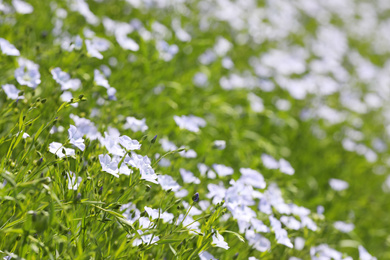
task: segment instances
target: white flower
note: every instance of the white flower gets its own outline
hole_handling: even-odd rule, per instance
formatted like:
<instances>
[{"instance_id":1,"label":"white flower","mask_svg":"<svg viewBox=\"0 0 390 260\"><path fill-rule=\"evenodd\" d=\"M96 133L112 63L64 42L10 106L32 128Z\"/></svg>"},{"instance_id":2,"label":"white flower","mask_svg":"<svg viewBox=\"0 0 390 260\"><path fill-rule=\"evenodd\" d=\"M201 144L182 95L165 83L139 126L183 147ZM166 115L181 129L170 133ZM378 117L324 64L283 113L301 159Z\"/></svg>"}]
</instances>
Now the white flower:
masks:
<instances>
[{"instance_id":1,"label":"white flower","mask_svg":"<svg viewBox=\"0 0 390 260\"><path fill-rule=\"evenodd\" d=\"M149 207L145 206L144 208L146 212L147 212L149 216L152 220L157 219L160 217L165 223L169 223L173 220L174 216L173 214L166 212L162 212L162 210L157 209L153 209Z\"/></svg>"},{"instance_id":2,"label":"white flower","mask_svg":"<svg viewBox=\"0 0 390 260\"><path fill-rule=\"evenodd\" d=\"M192 132L197 132L201 129L198 127L205 127L206 125L206 121L203 119L202 118L191 115L187 116L184 115L180 117L178 116L174 116L174 119L177 125L182 129L186 129Z\"/></svg>"},{"instance_id":3,"label":"white flower","mask_svg":"<svg viewBox=\"0 0 390 260\"><path fill-rule=\"evenodd\" d=\"M32 13L34 9L33 8L30 4L21 0L12 0L12 3L17 13L23 14L27 14Z\"/></svg>"},{"instance_id":4,"label":"white flower","mask_svg":"<svg viewBox=\"0 0 390 260\"><path fill-rule=\"evenodd\" d=\"M186 170L182 168L179 169L179 170L182 177L184 183L189 183L200 184L200 180L196 177L194 175L191 171Z\"/></svg>"},{"instance_id":5,"label":"white flower","mask_svg":"<svg viewBox=\"0 0 390 260\"><path fill-rule=\"evenodd\" d=\"M118 137L119 144L120 144L127 150L139 150L141 148L141 144L136 140L134 140L129 137L125 135Z\"/></svg>"},{"instance_id":6,"label":"white flower","mask_svg":"<svg viewBox=\"0 0 390 260\"><path fill-rule=\"evenodd\" d=\"M20 56L20 53L18 49L15 49L17 48L5 39L1 38L0 39L0 47L2 51L5 55L12 56Z\"/></svg>"},{"instance_id":7,"label":"white flower","mask_svg":"<svg viewBox=\"0 0 390 260\"><path fill-rule=\"evenodd\" d=\"M91 42L90 40L85 40L85 42L88 54L92 57L94 57L98 59L103 59L103 55L99 52Z\"/></svg>"},{"instance_id":8,"label":"white flower","mask_svg":"<svg viewBox=\"0 0 390 260\"><path fill-rule=\"evenodd\" d=\"M144 208L147 213L152 220L156 219L158 218L161 213L162 215L162 211L158 209L154 209L146 206Z\"/></svg>"},{"instance_id":9,"label":"white flower","mask_svg":"<svg viewBox=\"0 0 390 260\"><path fill-rule=\"evenodd\" d=\"M226 141L224 140L215 140L213 144L216 148L220 150L224 150L226 147Z\"/></svg>"},{"instance_id":10,"label":"white flower","mask_svg":"<svg viewBox=\"0 0 390 260\"><path fill-rule=\"evenodd\" d=\"M256 230L258 232L268 233L270 231L268 227L260 220L259 220L256 218L251 218L250 222L254 230Z\"/></svg>"},{"instance_id":11,"label":"white flower","mask_svg":"<svg viewBox=\"0 0 390 260\"><path fill-rule=\"evenodd\" d=\"M261 252L263 252L267 251L271 249L271 243L268 239L257 233L256 233L252 230L247 230L245 233L245 237L248 241L248 243L249 245L254 247L257 250Z\"/></svg>"},{"instance_id":12,"label":"white flower","mask_svg":"<svg viewBox=\"0 0 390 260\"><path fill-rule=\"evenodd\" d=\"M89 24L95 25L95 26L99 24L100 22L99 18L94 14L93 14L89 8L88 4L84 1L86 0L72 0L71 3L70 7L72 11L75 11L80 13L86 20Z\"/></svg>"},{"instance_id":13,"label":"white flower","mask_svg":"<svg viewBox=\"0 0 390 260\"><path fill-rule=\"evenodd\" d=\"M362 260L377 260L377 258L370 255L367 251L363 246L359 245L358 249L359 251L359 259Z\"/></svg>"},{"instance_id":14,"label":"white flower","mask_svg":"<svg viewBox=\"0 0 390 260\"><path fill-rule=\"evenodd\" d=\"M212 165L214 169L220 177L224 177L230 175L232 175L234 172L234 170L230 167L220 164L214 164Z\"/></svg>"},{"instance_id":15,"label":"white flower","mask_svg":"<svg viewBox=\"0 0 390 260\"><path fill-rule=\"evenodd\" d=\"M248 185L250 185L254 187L255 188L264 189L266 186L266 182L265 184L264 178L258 171L248 168L240 168L240 171L242 175L239 180Z\"/></svg>"},{"instance_id":16,"label":"white flower","mask_svg":"<svg viewBox=\"0 0 390 260\"><path fill-rule=\"evenodd\" d=\"M126 211L122 213L124 217L128 220L133 224L134 222L140 218L140 214L141 214L140 210L137 209L136 205L130 202L131 203L125 204L123 204L120 208L121 211L125 210Z\"/></svg>"},{"instance_id":17,"label":"white flower","mask_svg":"<svg viewBox=\"0 0 390 260\"><path fill-rule=\"evenodd\" d=\"M111 22L114 26L113 27L116 39L118 43L122 48L126 50L137 51L139 50L139 45L132 39L127 36L129 34L134 31L134 29L130 24L121 22L115 22L106 18L105 19L104 21L103 21L105 25L109 25Z\"/></svg>"},{"instance_id":18,"label":"white flower","mask_svg":"<svg viewBox=\"0 0 390 260\"><path fill-rule=\"evenodd\" d=\"M130 129L134 132L141 131L141 132L145 132L148 128L148 127L146 124L146 119L144 118L140 120L137 119L133 117L128 117L127 116L125 125L123 127L126 131L126 129Z\"/></svg>"},{"instance_id":19,"label":"white flower","mask_svg":"<svg viewBox=\"0 0 390 260\"><path fill-rule=\"evenodd\" d=\"M249 92L251 93L248 93L248 99L250 103L251 108L254 112L259 113L263 112L265 108L263 102L263 100L259 97L253 93Z\"/></svg>"},{"instance_id":20,"label":"white flower","mask_svg":"<svg viewBox=\"0 0 390 260\"><path fill-rule=\"evenodd\" d=\"M138 169L139 169L141 175L141 179L158 184L157 179L158 178L153 169L151 165L150 159L146 156L137 155L136 153L132 152L131 157L127 164Z\"/></svg>"},{"instance_id":21,"label":"white flower","mask_svg":"<svg viewBox=\"0 0 390 260\"><path fill-rule=\"evenodd\" d=\"M89 119L83 118L81 118L75 115L71 114L70 117L74 122L79 132L84 136L84 135L91 140L99 139L97 138L101 137L101 135L98 131L96 127L93 122L92 123Z\"/></svg>"},{"instance_id":22,"label":"white flower","mask_svg":"<svg viewBox=\"0 0 390 260\"><path fill-rule=\"evenodd\" d=\"M289 175L293 175L295 172L295 170L294 170L289 162L282 158L282 159L279 160L279 162L280 168L279 168L281 172L286 174Z\"/></svg>"},{"instance_id":23,"label":"white flower","mask_svg":"<svg viewBox=\"0 0 390 260\"><path fill-rule=\"evenodd\" d=\"M271 169L278 169L279 167L279 162L276 160L271 156L266 154L262 154L261 157L263 163L266 168Z\"/></svg>"},{"instance_id":24,"label":"white flower","mask_svg":"<svg viewBox=\"0 0 390 260\"><path fill-rule=\"evenodd\" d=\"M203 252L199 253L199 256L200 260L218 260L215 257L206 251L201 251Z\"/></svg>"},{"instance_id":25,"label":"white flower","mask_svg":"<svg viewBox=\"0 0 390 260\"><path fill-rule=\"evenodd\" d=\"M20 57L18 60L19 66L20 67L16 69L14 74L16 79L20 85L25 85L31 88L35 88L41 83L39 69L39 65L36 64L29 60Z\"/></svg>"},{"instance_id":26,"label":"white flower","mask_svg":"<svg viewBox=\"0 0 390 260\"><path fill-rule=\"evenodd\" d=\"M334 228L335 228L340 231L344 233L348 233L352 231L353 231L354 227L354 224L350 223L348 223L341 221L337 221L333 223Z\"/></svg>"},{"instance_id":27,"label":"white flower","mask_svg":"<svg viewBox=\"0 0 390 260\"><path fill-rule=\"evenodd\" d=\"M66 175L67 173L68 181L68 189L71 190L77 190L82 180L82 179L79 175L77 178L77 182L76 179L76 175L72 172L67 172Z\"/></svg>"},{"instance_id":28,"label":"white flower","mask_svg":"<svg viewBox=\"0 0 390 260\"><path fill-rule=\"evenodd\" d=\"M313 220L306 216L300 216L301 220L302 227L306 227L311 230L314 231L318 230L317 229L317 225L314 222Z\"/></svg>"},{"instance_id":29,"label":"white flower","mask_svg":"<svg viewBox=\"0 0 390 260\"><path fill-rule=\"evenodd\" d=\"M161 145L163 150L166 152L177 150L177 146L172 142L165 138L161 138L159 141L159 142Z\"/></svg>"},{"instance_id":30,"label":"white flower","mask_svg":"<svg viewBox=\"0 0 390 260\"><path fill-rule=\"evenodd\" d=\"M192 149L188 149L190 150L178 152L180 153L178 154L184 158L195 158L197 157L197 153ZM179 147L182 148L186 148L184 147Z\"/></svg>"},{"instance_id":31,"label":"white flower","mask_svg":"<svg viewBox=\"0 0 390 260\"><path fill-rule=\"evenodd\" d=\"M69 74L65 72L64 72L58 67L55 68L51 70L51 72L52 75L54 80L59 84L61 85L61 90L69 90L67 89L75 90L79 89L81 85L81 81L78 79L71 79Z\"/></svg>"},{"instance_id":32,"label":"white flower","mask_svg":"<svg viewBox=\"0 0 390 260\"><path fill-rule=\"evenodd\" d=\"M301 224L298 220L291 216L281 216L280 220L287 228L295 230L299 230L301 228Z\"/></svg>"},{"instance_id":33,"label":"white flower","mask_svg":"<svg viewBox=\"0 0 390 260\"><path fill-rule=\"evenodd\" d=\"M73 97L72 93L69 91L64 91L62 95L60 97L63 102L70 102ZM72 103L71 106L76 107L78 107L78 103Z\"/></svg>"},{"instance_id":34,"label":"white flower","mask_svg":"<svg viewBox=\"0 0 390 260\"><path fill-rule=\"evenodd\" d=\"M347 189L349 186L348 182L338 179L331 178L329 181L329 184L333 190L337 191L341 191Z\"/></svg>"},{"instance_id":35,"label":"white flower","mask_svg":"<svg viewBox=\"0 0 390 260\"><path fill-rule=\"evenodd\" d=\"M161 40L156 43L156 48L159 52L160 54L160 58L164 60L165 61L170 61L177 53L179 49L177 45L174 44L170 45L166 42L162 40Z\"/></svg>"},{"instance_id":36,"label":"white flower","mask_svg":"<svg viewBox=\"0 0 390 260\"><path fill-rule=\"evenodd\" d=\"M216 231L215 232L215 233L212 237L213 240L212 243L214 246L226 249L226 250L230 248L229 247L227 243L226 241L225 243L223 236L218 233L220 232Z\"/></svg>"},{"instance_id":37,"label":"white flower","mask_svg":"<svg viewBox=\"0 0 390 260\"><path fill-rule=\"evenodd\" d=\"M278 244L282 244L288 247L293 248L293 245L288 237L287 232L287 231L282 228L281 223L281 222L274 217L273 216L269 216L269 219L272 227L275 234L276 239Z\"/></svg>"},{"instance_id":38,"label":"white flower","mask_svg":"<svg viewBox=\"0 0 390 260\"><path fill-rule=\"evenodd\" d=\"M226 56L227 52L233 47L232 43L231 43L226 39L222 37L218 37L216 44L214 46L214 51L217 55L221 57Z\"/></svg>"},{"instance_id":39,"label":"white flower","mask_svg":"<svg viewBox=\"0 0 390 260\"><path fill-rule=\"evenodd\" d=\"M225 197L226 193L226 189L223 184L221 181L219 185L213 184L208 184L207 187L209 191L210 192L206 195L208 199L213 199L212 203L215 204L220 203Z\"/></svg>"},{"instance_id":40,"label":"white flower","mask_svg":"<svg viewBox=\"0 0 390 260\"><path fill-rule=\"evenodd\" d=\"M20 96L18 95L20 91L14 85L10 84L4 84L6 85L2 85L2 88L6 94L8 98L15 100L18 99L24 99L24 96Z\"/></svg>"},{"instance_id":41,"label":"white flower","mask_svg":"<svg viewBox=\"0 0 390 260\"><path fill-rule=\"evenodd\" d=\"M205 73L201 72L199 72L195 74L193 78L193 82L195 86L200 87L206 87L208 84L208 77Z\"/></svg>"},{"instance_id":42,"label":"white flower","mask_svg":"<svg viewBox=\"0 0 390 260\"><path fill-rule=\"evenodd\" d=\"M115 160L111 160L111 158L109 155L105 154L106 155L101 154L100 156L99 154L99 160L102 167L102 171L109 173L118 178L119 177L118 172L119 172L118 167L118 162Z\"/></svg>"},{"instance_id":43,"label":"white flower","mask_svg":"<svg viewBox=\"0 0 390 260\"><path fill-rule=\"evenodd\" d=\"M310 248L310 254L312 257L312 259L335 259L339 260L343 259L343 254L340 252L336 250L331 248L326 244L320 244L319 246Z\"/></svg>"},{"instance_id":44,"label":"white flower","mask_svg":"<svg viewBox=\"0 0 390 260\"><path fill-rule=\"evenodd\" d=\"M294 241L294 246L296 250L302 250L304 248L305 244L305 239L301 237L296 237Z\"/></svg>"},{"instance_id":45,"label":"white flower","mask_svg":"<svg viewBox=\"0 0 390 260\"><path fill-rule=\"evenodd\" d=\"M111 131L109 135L106 131L105 134L104 132L105 136L104 138L100 138L100 142L104 145L110 154L120 156L125 156L126 152L125 151L119 144L119 132L118 135L117 135Z\"/></svg>"},{"instance_id":46,"label":"white flower","mask_svg":"<svg viewBox=\"0 0 390 260\"><path fill-rule=\"evenodd\" d=\"M82 151L84 151L85 147L84 141L82 133L78 131L78 130L74 125L70 125L70 128L68 129L69 139L70 140L69 142L74 145Z\"/></svg>"},{"instance_id":47,"label":"white flower","mask_svg":"<svg viewBox=\"0 0 390 260\"><path fill-rule=\"evenodd\" d=\"M110 83L109 85L108 81L104 75L105 74L103 74L97 69L95 69L94 72L94 79L95 83L99 86L106 87L104 88L109 89L110 87Z\"/></svg>"},{"instance_id":48,"label":"white flower","mask_svg":"<svg viewBox=\"0 0 390 260\"><path fill-rule=\"evenodd\" d=\"M174 192L179 191L181 187L170 175L158 175L158 182L161 186L163 190L167 190L171 189Z\"/></svg>"},{"instance_id":49,"label":"white flower","mask_svg":"<svg viewBox=\"0 0 390 260\"><path fill-rule=\"evenodd\" d=\"M55 154L60 158L66 157L67 156L71 156L75 155L75 150L70 148L65 148L61 143L55 142L53 142L49 144L49 151L54 154ZM62 152L65 151L65 154Z\"/></svg>"}]
</instances>

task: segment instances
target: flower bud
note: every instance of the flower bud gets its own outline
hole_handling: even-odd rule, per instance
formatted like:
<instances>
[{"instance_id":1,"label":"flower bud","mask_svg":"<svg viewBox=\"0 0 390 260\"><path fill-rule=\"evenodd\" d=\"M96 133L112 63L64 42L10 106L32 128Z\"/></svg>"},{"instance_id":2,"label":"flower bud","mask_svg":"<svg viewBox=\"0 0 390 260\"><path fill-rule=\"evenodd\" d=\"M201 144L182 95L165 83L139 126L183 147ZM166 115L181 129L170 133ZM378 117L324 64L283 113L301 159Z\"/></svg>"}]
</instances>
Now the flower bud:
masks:
<instances>
[{"instance_id":1,"label":"flower bud","mask_svg":"<svg viewBox=\"0 0 390 260\"><path fill-rule=\"evenodd\" d=\"M194 202L198 202L199 200L199 193L197 192L193 195L192 199Z\"/></svg>"}]
</instances>

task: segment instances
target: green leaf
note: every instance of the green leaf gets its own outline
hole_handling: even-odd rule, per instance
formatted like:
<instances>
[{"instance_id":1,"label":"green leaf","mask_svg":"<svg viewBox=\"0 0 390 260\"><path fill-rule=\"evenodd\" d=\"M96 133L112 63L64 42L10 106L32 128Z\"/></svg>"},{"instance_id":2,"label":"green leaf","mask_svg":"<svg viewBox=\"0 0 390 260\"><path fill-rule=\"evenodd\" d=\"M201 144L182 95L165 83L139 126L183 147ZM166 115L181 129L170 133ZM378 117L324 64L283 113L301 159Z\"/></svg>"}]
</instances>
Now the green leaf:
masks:
<instances>
[{"instance_id":1,"label":"green leaf","mask_svg":"<svg viewBox=\"0 0 390 260\"><path fill-rule=\"evenodd\" d=\"M159 244L168 244L180 242L183 240L181 239L163 239L165 240L160 240L155 243Z\"/></svg>"},{"instance_id":2,"label":"green leaf","mask_svg":"<svg viewBox=\"0 0 390 260\"><path fill-rule=\"evenodd\" d=\"M219 233L229 233L234 234L237 238L243 242L245 242L244 238L239 234L233 231L227 230L223 231L219 231Z\"/></svg>"}]
</instances>

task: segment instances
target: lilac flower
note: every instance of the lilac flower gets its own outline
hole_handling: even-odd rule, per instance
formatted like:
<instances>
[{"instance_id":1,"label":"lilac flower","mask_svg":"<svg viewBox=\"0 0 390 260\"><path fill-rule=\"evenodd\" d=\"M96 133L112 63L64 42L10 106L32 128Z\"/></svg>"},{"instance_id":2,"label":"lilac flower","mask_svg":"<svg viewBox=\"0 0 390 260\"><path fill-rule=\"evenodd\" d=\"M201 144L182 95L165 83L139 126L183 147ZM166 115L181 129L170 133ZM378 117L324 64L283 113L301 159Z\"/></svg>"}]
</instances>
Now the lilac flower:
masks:
<instances>
[{"instance_id":1,"label":"lilac flower","mask_svg":"<svg viewBox=\"0 0 390 260\"><path fill-rule=\"evenodd\" d=\"M105 87L103 88L109 89L110 87L110 83L109 85L108 81L104 75L105 74L103 74L97 69L95 69L94 72L94 80L97 85L100 86Z\"/></svg>"},{"instance_id":2,"label":"lilac flower","mask_svg":"<svg viewBox=\"0 0 390 260\"><path fill-rule=\"evenodd\" d=\"M5 55L12 56L20 56L20 53L18 49L16 49L14 45L13 45L5 39L1 38L0 39L0 47L2 51Z\"/></svg>"},{"instance_id":3,"label":"lilac flower","mask_svg":"<svg viewBox=\"0 0 390 260\"><path fill-rule=\"evenodd\" d=\"M127 150L139 150L141 148L141 144L136 140L134 140L129 137L125 135L121 136L118 139L119 144L120 144Z\"/></svg>"},{"instance_id":4,"label":"lilac flower","mask_svg":"<svg viewBox=\"0 0 390 260\"><path fill-rule=\"evenodd\" d=\"M179 170L182 177L184 183L189 183L200 184L200 180L196 177L194 175L191 171L186 170L182 168L179 169Z\"/></svg>"},{"instance_id":5,"label":"lilac flower","mask_svg":"<svg viewBox=\"0 0 390 260\"><path fill-rule=\"evenodd\" d=\"M263 252L265 252L271 249L271 243L268 239L257 233L256 233L252 230L247 230L245 233L245 237L248 241L248 244L254 248L258 251Z\"/></svg>"},{"instance_id":6,"label":"lilac flower","mask_svg":"<svg viewBox=\"0 0 390 260\"><path fill-rule=\"evenodd\" d=\"M212 237L213 241L212 239L212 245L214 245L214 246L222 248L226 250L230 248L229 247L227 243L226 241L225 243L223 236L218 233L220 232L216 231L215 232L215 233Z\"/></svg>"},{"instance_id":7,"label":"lilac flower","mask_svg":"<svg viewBox=\"0 0 390 260\"><path fill-rule=\"evenodd\" d=\"M158 175L158 182L161 186L163 190L170 190L170 189L174 192L176 192L180 190L181 186L169 175Z\"/></svg>"},{"instance_id":8,"label":"lilac flower","mask_svg":"<svg viewBox=\"0 0 390 260\"><path fill-rule=\"evenodd\" d=\"M132 151L130 160L126 163L133 167L139 169L141 175L141 179L158 184L157 179L158 178L153 169L151 165L150 159L146 156L137 155L137 154L133 152Z\"/></svg>"},{"instance_id":9,"label":"lilac flower","mask_svg":"<svg viewBox=\"0 0 390 260\"><path fill-rule=\"evenodd\" d=\"M49 151L54 154L56 154L59 158L68 157L66 156L71 156L75 155L75 150L70 148L65 148L61 143L55 142L53 142L49 144ZM65 153L62 152L65 151Z\"/></svg>"},{"instance_id":10,"label":"lilac flower","mask_svg":"<svg viewBox=\"0 0 390 260\"><path fill-rule=\"evenodd\" d=\"M298 220L291 216L282 216L281 215L280 220L287 228L294 230L299 230L301 228L301 224Z\"/></svg>"},{"instance_id":11,"label":"lilac flower","mask_svg":"<svg viewBox=\"0 0 390 260\"><path fill-rule=\"evenodd\" d=\"M122 127L125 129L130 129L134 132L139 132L137 131L145 132L148 128L148 126L146 124L146 119L144 118L140 120L137 119L133 117L128 117L127 116L125 125Z\"/></svg>"},{"instance_id":12,"label":"lilac flower","mask_svg":"<svg viewBox=\"0 0 390 260\"><path fill-rule=\"evenodd\" d=\"M359 251L359 259L362 260L377 260L377 258L370 255L367 251L363 246L359 245L358 249Z\"/></svg>"},{"instance_id":13,"label":"lilac flower","mask_svg":"<svg viewBox=\"0 0 390 260\"><path fill-rule=\"evenodd\" d=\"M353 231L354 227L354 224L350 223L342 222L344 221L337 221L333 223L334 228L344 233L348 233L352 231Z\"/></svg>"},{"instance_id":14,"label":"lilac flower","mask_svg":"<svg viewBox=\"0 0 390 260\"><path fill-rule=\"evenodd\" d=\"M118 178L119 178L118 171L119 173L118 166L118 162L115 160L111 160L111 158L109 155L105 154L106 155L103 154L99 155L99 160L102 167L102 171L104 171Z\"/></svg>"},{"instance_id":15,"label":"lilac flower","mask_svg":"<svg viewBox=\"0 0 390 260\"><path fill-rule=\"evenodd\" d=\"M69 91L64 91L60 97L63 102L70 102L72 100L73 96L71 92ZM72 103L71 106L76 107L78 107L78 103Z\"/></svg>"},{"instance_id":16,"label":"lilac flower","mask_svg":"<svg viewBox=\"0 0 390 260\"><path fill-rule=\"evenodd\" d=\"M242 175L239 180L246 184L246 185L250 185L256 188L263 189L266 187L266 182L265 184L264 178L258 171L248 168L240 168L240 171Z\"/></svg>"},{"instance_id":17,"label":"lilac flower","mask_svg":"<svg viewBox=\"0 0 390 260\"><path fill-rule=\"evenodd\" d=\"M137 209L136 205L130 202L131 203L125 204L123 204L120 208L121 211L126 210L122 213L125 218L133 224L134 222L140 218L140 214L141 214L140 210Z\"/></svg>"},{"instance_id":18,"label":"lilac flower","mask_svg":"<svg viewBox=\"0 0 390 260\"><path fill-rule=\"evenodd\" d=\"M305 244L305 239L301 237L296 237L294 241L294 248L297 250L302 250L304 248Z\"/></svg>"},{"instance_id":19,"label":"lilac flower","mask_svg":"<svg viewBox=\"0 0 390 260\"><path fill-rule=\"evenodd\" d=\"M33 9L32 5L24 1L20 0L12 0L12 3L17 13L24 14L28 14L32 13L34 9Z\"/></svg>"},{"instance_id":20,"label":"lilac flower","mask_svg":"<svg viewBox=\"0 0 390 260\"><path fill-rule=\"evenodd\" d=\"M217 258L216 258L208 252L207 251L203 251L198 255L200 259L201 260L217 260Z\"/></svg>"},{"instance_id":21,"label":"lilac flower","mask_svg":"<svg viewBox=\"0 0 390 260\"><path fill-rule=\"evenodd\" d=\"M75 90L79 89L81 85L81 81L78 79L71 79L69 74L65 72L64 72L58 67L55 68L51 70L51 72L52 75L54 80L59 84L61 85L61 90L69 90L67 89Z\"/></svg>"},{"instance_id":22,"label":"lilac flower","mask_svg":"<svg viewBox=\"0 0 390 260\"><path fill-rule=\"evenodd\" d=\"M337 191L341 191L347 189L349 186L348 182L338 179L331 178L329 181L329 184L333 190Z\"/></svg>"},{"instance_id":23,"label":"lilac flower","mask_svg":"<svg viewBox=\"0 0 390 260\"><path fill-rule=\"evenodd\" d=\"M70 128L68 129L69 139L70 140L69 142L78 148L82 151L84 151L85 147L84 141L82 133L78 131L78 130L74 125L70 125Z\"/></svg>"},{"instance_id":24,"label":"lilac flower","mask_svg":"<svg viewBox=\"0 0 390 260\"><path fill-rule=\"evenodd\" d=\"M18 95L20 91L14 85L10 84L4 84L6 85L2 85L2 88L6 94L8 98L15 100L18 99L24 99L24 96L20 96Z\"/></svg>"},{"instance_id":25,"label":"lilac flower","mask_svg":"<svg viewBox=\"0 0 390 260\"><path fill-rule=\"evenodd\" d=\"M271 169L278 169L279 167L279 162L276 160L271 156L267 154L262 154L261 157L263 163L266 168Z\"/></svg>"},{"instance_id":26,"label":"lilac flower","mask_svg":"<svg viewBox=\"0 0 390 260\"><path fill-rule=\"evenodd\" d=\"M226 147L226 141L224 140L215 140L213 144L214 146L215 147L220 150L224 150Z\"/></svg>"},{"instance_id":27,"label":"lilac flower","mask_svg":"<svg viewBox=\"0 0 390 260\"><path fill-rule=\"evenodd\" d=\"M217 172L218 176L223 177L230 175L232 175L234 172L233 168L226 166L222 164L213 164L213 167L216 172Z\"/></svg>"},{"instance_id":28,"label":"lilac flower","mask_svg":"<svg viewBox=\"0 0 390 260\"><path fill-rule=\"evenodd\" d=\"M76 179L76 177L75 173L71 172L67 172L68 182L68 189L71 190L77 190L82 180L82 179L79 175Z\"/></svg>"},{"instance_id":29,"label":"lilac flower","mask_svg":"<svg viewBox=\"0 0 390 260\"><path fill-rule=\"evenodd\" d=\"M85 42L88 54L92 57L94 57L98 59L103 59L103 56L96 48L92 43L90 40L85 40Z\"/></svg>"},{"instance_id":30,"label":"lilac flower","mask_svg":"<svg viewBox=\"0 0 390 260\"><path fill-rule=\"evenodd\" d=\"M282 159L279 160L279 164L280 168L279 168L281 172L286 174L289 175L293 175L295 172L295 170L294 170L289 162L282 158Z\"/></svg>"},{"instance_id":31,"label":"lilac flower","mask_svg":"<svg viewBox=\"0 0 390 260\"><path fill-rule=\"evenodd\" d=\"M39 69L39 65L36 64L29 60L23 58L19 58L18 61L20 67L15 70L15 77L19 84L21 85L25 85L29 87L34 89L41 83Z\"/></svg>"},{"instance_id":32,"label":"lilac flower","mask_svg":"<svg viewBox=\"0 0 390 260\"><path fill-rule=\"evenodd\" d=\"M174 116L174 119L177 125L182 129L186 129L192 132L198 132L200 129L200 127L205 127L206 125L206 121L203 119L202 118L191 115L187 116L184 115L180 117L178 116Z\"/></svg>"}]
</instances>

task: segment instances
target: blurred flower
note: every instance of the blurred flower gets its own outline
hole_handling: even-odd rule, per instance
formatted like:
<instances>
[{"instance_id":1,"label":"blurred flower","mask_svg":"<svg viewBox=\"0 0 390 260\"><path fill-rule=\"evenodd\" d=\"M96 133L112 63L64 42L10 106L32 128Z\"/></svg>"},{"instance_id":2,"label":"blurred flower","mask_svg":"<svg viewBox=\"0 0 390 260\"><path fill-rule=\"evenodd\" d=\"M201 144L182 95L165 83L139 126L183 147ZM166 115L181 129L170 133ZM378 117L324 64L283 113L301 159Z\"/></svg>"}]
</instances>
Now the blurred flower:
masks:
<instances>
[{"instance_id":1,"label":"blurred flower","mask_svg":"<svg viewBox=\"0 0 390 260\"><path fill-rule=\"evenodd\" d=\"M10 84L4 84L6 85L2 85L2 88L6 94L8 98L15 100L18 99L24 99L24 96L20 96L18 95L20 91L14 85Z\"/></svg>"},{"instance_id":2,"label":"blurred flower","mask_svg":"<svg viewBox=\"0 0 390 260\"><path fill-rule=\"evenodd\" d=\"M182 177L184 183L189 183L200 184L200 180L196 177L194 175L191 171L186 170L182 168L179 169L179 170Z\"/></svg>"},{"instance_id":3,"label":"blurred flower","mask_svg":"<svg viewBox=\"0 0 390 260\"><path fill-rule=\"evenodd\" d=\"M79 89L81 85L81 81L78 79L71 79L69 74L65 72L64 72L58 67L55 68L51 70L51 72L52 75L54 80L59 84L61 85L61 90L69 90L67 89L75 90Z\"/></svg>"},{"instance_id":4,"label":"blurred flower","mask_svg":"<svg viewBox=\"0 0 390 260\"><path fill-rule=\"evenodd\" d=\"M19 50L14 47L16 46L13 45L5 39L1 38L0 39L0 47L2 51L5 55L14 56L19 56L20 54Z\"/></svg>"},{"instance_id":5,"label":"blurred flower","mask_svg":"<svg viewBox=\"0 0 390 260\"><path fill-rule=\"evenodd\" d=\"M348 233L352 231L353 231L354 227L354 224L350 223L348 223L341 221L335 221L333 225L335 229L336 229L344 233Z\"/></svg>"},{"instance_id":6,"label":"blurred flower","mask_svg":"<svg viewBox=\"0 0 390 260\"><path fill-rule=\"evenodd\" d=\"M17 13L23 14L27 14L32 13L34 9L33 8L30 4L24 1L20 0L12 0L12 3Z\"/></svg>"},{"instance_id":7,"label":"blurred flower","mask_svg":"<svg viewBox=\"0 0 390 260\"><path fill-rule=\"evenodd\" d=\"M184 115L180 117L178 116L174 116L174 119L177 125L182 129L186 129L192 132L197 132L201 129L198 127L205 127L206 125L206 121L203 119L202 118L191 115L187 116Z\"/></svg>"},{"instance_id":8,"label":"blurred flower","mask_svg":"<svg viewBox=\"0 0 390 260\"><path fill-rule=\"evenodd\" d=\"M141 131L141 132L145 132L148 128L148 127L146 124L146 119L144 118L140 120L137 119L133 117L126 117L126 122L124 126L122 127L125 129L130 129L134 132Z\"/></svg>"},{"instance_id":9,"label":"blurred flower","mask_svg":"<svg viewBox=\"0 0 390 260\"><path fill-rule=\"evenodd\" d=\"M216 148L220 150L224 150L226 147L226 141L224 140L215 140L213 144Z\"/></svg>"},{"instance_id":10,"label":"blurred flower","mask_svg":"<svg viewBox=\"0 0 390 260\"><path fill-rule=\"evenodd\" d=\"M18 60L19 66L20 67L15 70L15 77L19 84L21 85L25 85L29 87L34 89L41 83L39 69L39 65L36 64L29 60L20 57Z\"/></svg>"},{"instance_id":11,"label":"blurred flower","mask_svg":"<svg viewBox=\"0 0 390 260\"><path fill-rule=\"evenodd\" d=\"M348 182L338 179L331 178L329 181L329 184L333 190L337 191L341 191L347 189L349 186Z\"/></svg>"}]
</instances>

